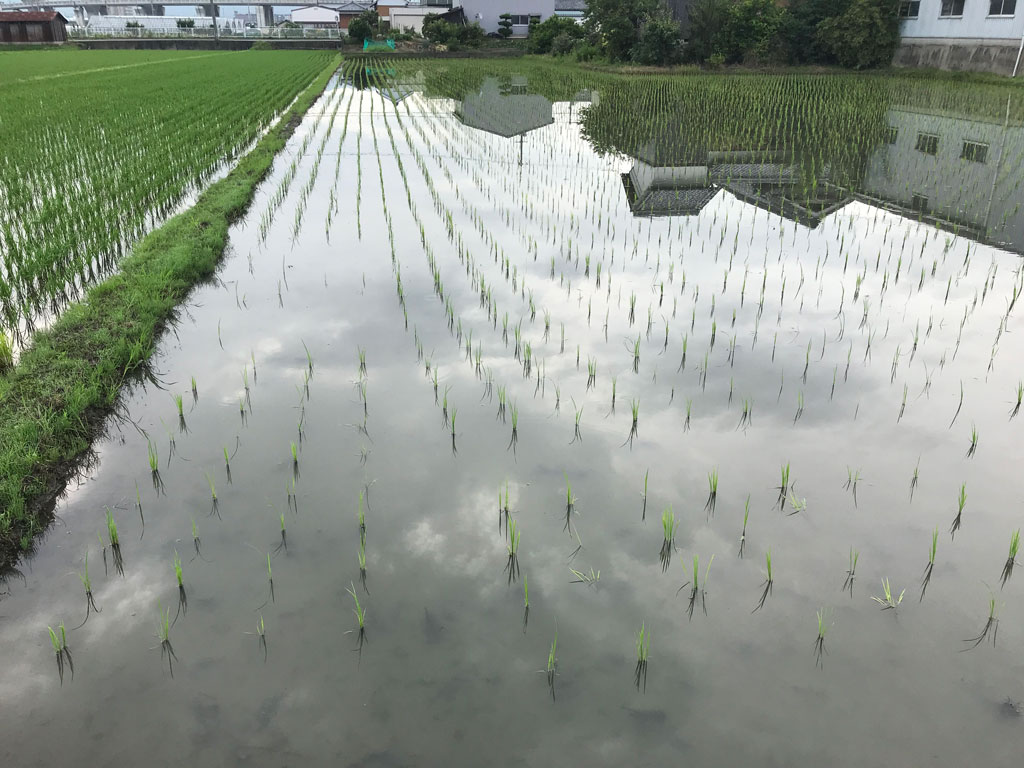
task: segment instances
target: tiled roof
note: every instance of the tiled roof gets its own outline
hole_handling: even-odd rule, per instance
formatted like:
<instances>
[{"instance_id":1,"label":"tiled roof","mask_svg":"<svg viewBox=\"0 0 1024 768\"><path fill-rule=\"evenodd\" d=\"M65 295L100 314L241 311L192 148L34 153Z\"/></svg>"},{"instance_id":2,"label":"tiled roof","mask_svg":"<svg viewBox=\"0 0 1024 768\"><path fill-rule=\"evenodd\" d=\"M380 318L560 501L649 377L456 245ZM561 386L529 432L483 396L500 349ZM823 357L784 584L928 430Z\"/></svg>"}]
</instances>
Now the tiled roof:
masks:
<instances>
[{"instance_id":1,"label":"tiled roof","mask_svg":"<svg viewBox=\"0 0 1024 768\"><path fill-rule=\"evenodd\" d=\"M63 18L61 14L55 11L29 12L4 12L0 11L0 22L50 22L54 20L58 17Z\"/></svg>"}]
</instances>

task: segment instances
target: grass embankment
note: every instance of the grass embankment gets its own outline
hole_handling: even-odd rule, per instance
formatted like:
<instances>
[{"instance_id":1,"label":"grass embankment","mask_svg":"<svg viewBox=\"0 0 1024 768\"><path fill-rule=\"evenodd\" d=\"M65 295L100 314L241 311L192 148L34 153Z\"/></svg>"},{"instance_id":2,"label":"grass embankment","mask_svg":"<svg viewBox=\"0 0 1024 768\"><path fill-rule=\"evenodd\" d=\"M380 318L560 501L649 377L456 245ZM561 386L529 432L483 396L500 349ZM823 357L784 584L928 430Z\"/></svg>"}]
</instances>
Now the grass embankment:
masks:
<instances>
[{"instance_id":1,"label":"grass embankment","mask_svg":"<svg viewBox=\"0 0 1024 768\"><path fill-rule=\"evenodd\" d=\"M90 290L83 302L70 306L50 329L38 332L14 369L0 378L0 573L12 564L19 552L31 548L34 535L44 529L51 517L53 506L67 482L88 455L92 441L101 433L106 418L115 407L122 385L138 374L153 352L162 330L194 287L213 275L227 244L230 225L245 213L258 186L304 113L318 99L341 60L338 56L297 98L293 106L224 179L210 186L191 209L173 218L138 242L118 273Z\"/></svg>"}]
</instances>

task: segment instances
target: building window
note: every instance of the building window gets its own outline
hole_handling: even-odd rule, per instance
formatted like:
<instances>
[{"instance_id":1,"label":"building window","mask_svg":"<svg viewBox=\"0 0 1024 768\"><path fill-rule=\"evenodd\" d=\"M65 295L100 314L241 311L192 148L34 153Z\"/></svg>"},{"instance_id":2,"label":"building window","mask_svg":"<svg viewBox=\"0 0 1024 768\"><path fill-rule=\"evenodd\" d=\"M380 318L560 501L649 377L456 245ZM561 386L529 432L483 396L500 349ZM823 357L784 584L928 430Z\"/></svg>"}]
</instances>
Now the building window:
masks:
<instances>
[{"instance_id":1,"label":"building window","mask_svg":"<svg viewBox=\"0 0 1024 768\"><path fill-rule=\"evenodd\" d=\"M915 148L917 151L933 156L937 154L939 137L933 134L918 133Z\"/></svg>"},{"instance_id":2,"label":"building window","mask_svg":"<svg viewBox=\"0 0 1024 768\"><path fill-rule=\"evenodd\" d=\"M899 8L899 18L919 18L920 0L901 0Z\"/></svg>"},{"instance_id":3,"label":"building window","mask_svg":"<svg viewBox=\"0 0 1024 768\"><path fill-rule=\"evenodd\" d=\"M913 195L911 201L911 209L920 213L927 213L928 209L929 198L926 196L918 193Z\"/></svg>"},{"instance_id":4,"label":"building window","mask_svg":"<svg viewBox=\"0 0 1024 768\"><path fill-rule=\"evenodd\" d=\"M898 134L898 128L890 126L885 129L884 135L884 139L886 143L891 145L895 145L897 140Z\"/></svg>"},{"instance_id":5,"label":"building window","mask_svg":"<svg viewBox=\"0 0 1024 768\"><path fill-rule=\"evenodd\" d=\"M940 17L962 17L963 15L965 0L942 0L940 12Z\"/></svg>"},{"instance_id":6,"label":"building window","mask_svg":"<svg viewBox=\"0 0 1024 768\"><path fill-rule=\"evenodd\" d=\"M1016 0L990 0L990 5L989 16L1014 16L1015 10Z\"/></svg>"},{"instance_id":7,"label":"building window","mask_svg":"<svg viewBox=\"0 0 1024 768\"><path fill-rule=\"evenodd\" d=\"M988 145L983 143L970 141L964 141L962 146L961 159L984 164L987 160Z\"/></svg>"},{"instance_id":8,"label":"building window","mask_svg":"<svg viewBox=\"0 0 1024 768\"><path fill-rule=\"evenodd\" d=\"M511 22L513 26L528 26L529 22L529 15L523 15L511 14Z\"/></svg>"}]
</instances>

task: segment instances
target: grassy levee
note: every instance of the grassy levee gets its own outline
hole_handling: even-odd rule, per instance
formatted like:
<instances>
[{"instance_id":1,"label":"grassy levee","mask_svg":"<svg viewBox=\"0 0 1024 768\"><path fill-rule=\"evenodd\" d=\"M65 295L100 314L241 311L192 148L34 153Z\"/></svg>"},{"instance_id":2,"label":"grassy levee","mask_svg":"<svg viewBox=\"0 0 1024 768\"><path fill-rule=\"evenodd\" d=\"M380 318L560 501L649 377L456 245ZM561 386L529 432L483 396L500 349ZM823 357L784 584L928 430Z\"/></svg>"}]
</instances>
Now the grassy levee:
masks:
<instances>
[{"instance_id":1,"label":"grassy levee","mask_svg":"<svg viewBox=\"0 0 1024 768\"><path fill-rule=\"evenodd\" d=\"M12 565L20 552L31 548L34 535L43 530L51 518L54 505L68 481L87 459L92 441L101 434L105 420L114 410L123 384L139 377L174 311L196 285L213 276L227 245L230 225L245 213L257 188L304 113L319 98L341 59L336 56L297 98L291 108L226 177L210 186L190 209L174 217L140 240L121 264L118 273L89 290L84 300L67 308L51 328L38 332L16 366L0 378L0 575Z\"/></svg>"}]
</instances>

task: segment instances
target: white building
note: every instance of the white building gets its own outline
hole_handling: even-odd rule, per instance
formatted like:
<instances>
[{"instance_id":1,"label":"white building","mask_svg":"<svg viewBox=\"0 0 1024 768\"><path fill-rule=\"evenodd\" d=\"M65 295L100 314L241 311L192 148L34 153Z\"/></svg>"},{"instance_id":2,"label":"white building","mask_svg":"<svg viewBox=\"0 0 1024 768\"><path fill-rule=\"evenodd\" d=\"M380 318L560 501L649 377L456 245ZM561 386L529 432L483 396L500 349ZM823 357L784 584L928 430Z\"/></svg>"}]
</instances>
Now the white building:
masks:
<instances>
[{"instance_id":1,"label":"white building","mask_svg":"<svg viewBox=\"0 0 1024 768\"><path fill-rule=\"evenodd\" d=\"M1010 75L1024 66L1019 59L1024 40L1024 0L903 0L900 4L901 28L901 44L894 61L897 66L921 66L955 70L978 70Z\"/></svg>"},{"instance_id":2,"label":"white building","mask_svg":"<svg viewBox=\"0 0 1024 768\"><path fill-rule=\"evenodd\" d=\"M530 17L537 16L542 21L555 14L555 0L505 0L501 3L496 0L460 0L453 5L461 6L468 23L479 23L486 33L498 32L501 14L508 13L512 16L512 37L527 37Z\"/></svg>"},{"instance_id":3,"label":"white building","mask_svg":"<svg viewBox=\"0 0 1024 768\"><path fill-rule=\"evenodd\" d=\"M325 5L311 5L293 9L289 15L289 20L305 28L318 29L340 28L347 29L350 21L357 16L368 10L375 10L375 2L346 2L341 4Z\"/></svg>"}]
</instances>

